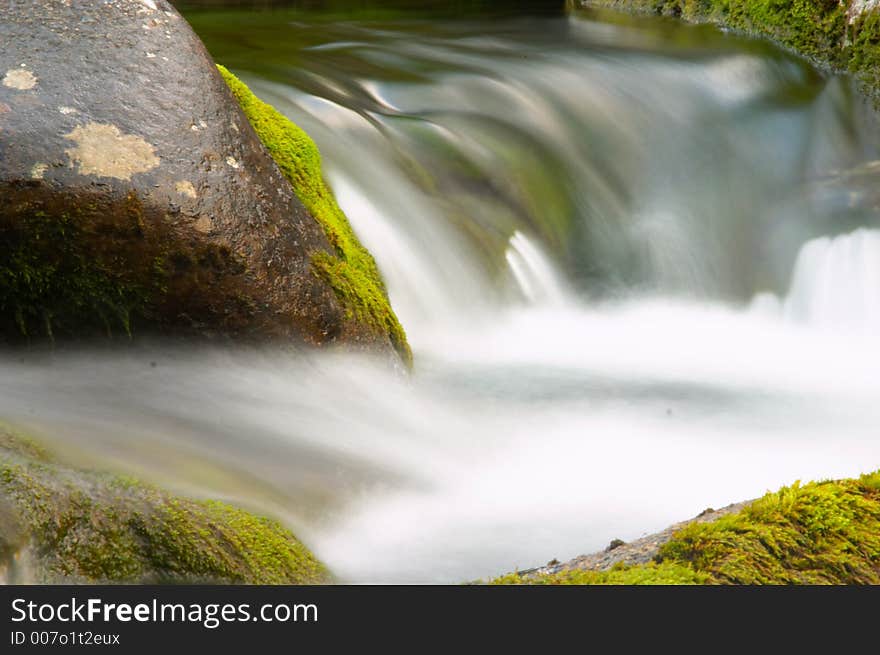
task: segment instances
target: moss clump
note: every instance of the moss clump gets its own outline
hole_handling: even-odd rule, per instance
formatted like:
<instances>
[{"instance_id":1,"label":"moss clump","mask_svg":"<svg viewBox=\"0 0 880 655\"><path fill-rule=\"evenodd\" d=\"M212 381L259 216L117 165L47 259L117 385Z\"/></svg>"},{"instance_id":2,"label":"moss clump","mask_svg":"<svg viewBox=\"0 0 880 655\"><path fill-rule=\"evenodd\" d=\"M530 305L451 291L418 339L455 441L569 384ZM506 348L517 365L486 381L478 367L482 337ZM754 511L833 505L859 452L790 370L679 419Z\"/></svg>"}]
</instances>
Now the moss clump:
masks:
<instances>
[{"instance_id":1,"label":"moss clump","mask_svg":"<svg viewBox=\"0 0 880 655\"><path fill-rule=\"evenodd\" d=\"M880 89L880 12L875 10L866 13L859 17L849 29L849 42L845 50L845 58L848 70L858 75L873 89Z\"/></svg>"},{"instance_id":2,"label":"moss clump","mask_svg":"<svg viewBox=\"0 0 880 655\"><path fill-rule=\"evenodd\" d=\"M710 579L708 575L698 572L687 566L673 563L653 563L643 566L620 567L605 571L576 570L541 576L525 577L515 573L504 576L492 581L492 584L508 585L517 584L550 585L684 585L705 584Z\"/></svg>"},{"instance_id":3,"label":"moss clump","mask_svg":"<svg viewBox=\"0 0 880 655\"><path fill-rule=\"evenodd\" d=\"M0 498L13 507L28 536L29 545L40 581L115 582L195 582L273 584L306 584L327 581L327 571L292 534L276 522L217 501L196 501L173 496L152 486L128 479L72 470L46 459L44 452L7 431L0 432Z\"/></svg>"},{"instance_id":4,"label":"moss clump","mask_svg":"<svg viewBox=\"0 0 880 655\"><path fill-rule=\"evenodd\" d=\"M508 575L496 581L502 583L549 584L880 584L880 475L880 471L856 479L793 485L766 495L738 512L707 523L691 523L676 533L660 549L655 562L603 572L577 571L535 576Z\"/></svg>"},{"instance_id":5,"label":"moss clump","mask_svg":"<svg viewBox=\"0 0 880 655\"><path fill-rule=\"evenodd\" d=\"M677 16L691 21L716 23L749 33L765 35L817 62L841 71L848 71L856 75L876 98L880 91L880 10L873 9L864 13L849 26L846 14L849 3L836 0L580 0L584 6L605 7L629 11Z\"/></svg>"},{"instance_id":6,"label":"moss clump","mask_svg":"<svg viewBox=\"0 0 880 655\"><path fill-rule=\"evenodd\" d=\"M692 524L684 528L660 549L661 560L688 563L696 570L707 573L714 582L736 584L880 584L880 471L854 480L794 485L767 495L739 512L706 524Z\"/></svg>"},{"instance_id":7,"label":"moss clump","mask_svg":"<svg viewBox=\"0 0 880 655\"><path fill-rule=\"evenodd\" d=\"M259 137L291 185L300 200L322 227L328 241L333 248L335 255L322 251L312 254L312 265L314 272L331 286L350 318L364 325L375 333L388 336L392 344L407 364L411 364L412 356L404 331L390 305L384 284L373 257L361 244L322 176L320 155L316 145L306 133L275 109L255 96L248 87L222 66L217 67Z\"/></svg>"}]
</instances>

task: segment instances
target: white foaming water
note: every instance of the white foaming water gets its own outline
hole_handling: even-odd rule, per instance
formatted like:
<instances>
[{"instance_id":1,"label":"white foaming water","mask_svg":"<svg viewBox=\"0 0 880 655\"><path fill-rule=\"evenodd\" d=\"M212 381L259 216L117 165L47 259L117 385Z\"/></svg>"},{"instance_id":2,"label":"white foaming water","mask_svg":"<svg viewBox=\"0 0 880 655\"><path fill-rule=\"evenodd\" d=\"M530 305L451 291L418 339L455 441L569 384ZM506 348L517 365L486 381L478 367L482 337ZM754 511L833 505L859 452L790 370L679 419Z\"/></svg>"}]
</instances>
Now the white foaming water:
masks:
<instances>
[{"instance_id":1,"label":"white foaming water","mask_svg":"<svg viewBox=\"0 0 880 655\"><path fill-rule=\"evenodd\" d=\"M521 292L528 301L534 304L544 304L559 305L563 304L565 297L562 283L545 254L523 234L518 231L511 237L506 254L506 260Z\"/></svg>"},{"instance_id":2,"label":"white foaming water","mask_svg":"<svg viewBox=\"0 0 880 655\"><path fill-rule=\"evenodd\" d=\"M876 334L876 232L807 243L791 271L799 247L816 229L801 184L805 170L826 170L862 156L871 133L860 128L839 86L818 93L795 60L727 53L730 37L688 61L680 42L663 58L661 32L561 20L462 27L424 26L428 35L334 24L331 42L312 49L287 71L309 90L248 78L255 90L307 129L318 141L337 198L384 273L391 297L416 351L415 371L405 378L368 359L332 352L308 354L260 350L177 350L163 346L125 353L30 354L0 357L0 416L30 429L75 461L134 473L188 493L225 498L283 519L342 580L362 582L460 582L600 549L615 537L629 540L710 507L746 499L798 479L851 476L880 466L880 389L876 383L880 354ZM748 309L733 308L768 278L778 291L794 275L787 301L765 293ZM773 104L777 85L820 95L815 102ZM528 303L509 301L511 279ZM588 305L578 297L604 297L612 300ZM855 133L856 146L838 137Z\"/></svg>"},{"instance_id":3,"label":"white foaming water","mask_svg":"<svg viewBox=\"0 0 880 655\"><path fill-rule=\"evenodd\" d=\"M452 326L420 340L415 374L407 380L366 359L342 355L305 356L263 351L144 352L125 356L63 356L46 362L1 361L0 410L3 416L38 430L64 452L88 453L114 468L134 472L187 492L227 498L284 519L342 580L357 582L452 582L485 577L603 548L612 538L631 539L712 506L748 498L792 480L850 476L874 467L880 459L875 427L880 421L880 392L875 383L880 351L872 336L840 339L836 332L801 327L772 314L657 298L585 308L574 303L534 304L497 314L492 322L455 330Z\"/></svg>"},{"instance_id":4,"label":"white foaming water","mask_svg":"<svg viewBox=\"0 0 880 655\"><path fill-rule=\"evenodd\" d=\"M796 479L850 476L876 467L880 457L875 428L880 420L880 394L875 383L880 354L871 339L844 339L723 307L656 300L601 308L527 308L499 316L492 326L456 334L417 352L417 370L411 379L400 378L379 364L345 355L309 357L273 352L177 352L162 350L119 356L94 355L53 357L51 362L6 360L1 363L0 412L63 449L187 492L230 499L284 519L343 580L366 582L458 582L601 549L613 538L631 539L712 506L749 498Z\"/></svg>"},{"instance_id":5,"label":"white foaming water","mask_svg":"<svg viewBox=\"0 0 880 655\"><path fill-rule=\"evenodd\" d=\"M830 238L824 237L812 240L803 246L796 261L791 287L783 306L784 315L789 320L807 323L821 327L864 332L880 337L880 231L861 228L851 233Z\"/></svg>"},{"instance_id":6,"label":"white foaming water","mask_svg":"<svg viewBox=\"0 0 880 655\"><path fill-rule=\"evenodd\" d=\"M389 222L381 208L342 173L331 177L335 196L355 229L371 252L383 254L383 274L386 280L395 281L390 290L390 299L404 325L439 323L457 315L457 308L479 284L479 278L472 268L453 255L449 238L442 235L442 226L426 229L419 240L411 238L407 230L397 229L394 224ZM406 202L399 193L390 192L384 196L395 198L398 211ZM427 242L434 245L427 253L423 245ZM421 222L430 222L430 217L422 216ZM432 265L425 266L425 260L431 261ZM387 183L394 184L393 176ZM474 299L469 304L478 304ZM441 222L436 219L435 226Z\"/></svg>"},{"instance_id":7,"label":"white foaming water","mask_svg":"<svg viewBox=\"0 0 880 655\"><path fill-rule=\"evenodd\" d=\"M880 231L860 228L852 232L831 237L825 236L810 240L801 247L792 272L790 288L783 299L770 292L755 294L749 309L754 315L778 319L832 333L849 334L862 334L875 337L880 334Z\"/></svg>"}]
</instances>

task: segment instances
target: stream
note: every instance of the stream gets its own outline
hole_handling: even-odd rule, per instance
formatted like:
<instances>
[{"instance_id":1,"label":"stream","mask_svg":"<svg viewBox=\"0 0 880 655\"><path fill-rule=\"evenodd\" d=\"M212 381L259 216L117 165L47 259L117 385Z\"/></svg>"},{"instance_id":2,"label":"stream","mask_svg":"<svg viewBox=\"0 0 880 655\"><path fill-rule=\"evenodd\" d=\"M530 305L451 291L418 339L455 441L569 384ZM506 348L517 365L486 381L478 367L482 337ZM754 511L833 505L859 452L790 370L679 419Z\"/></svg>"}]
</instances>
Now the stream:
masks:
<instances>
[{"instance_id":1,"label":"stream","mask_svg":"<svg viewBox=\"0 0 880 655\"><path fill-rule=\"evenodd\" d=\"M826 73L764 42L672 21L581 11L562 16L441 19L410 12L358 17L286 10L241 12L212 10L186 14L214 56L317 140L326 177L357 233L375 256L415 353L414 372L406 377L360 354L218 348L185 349L160 343L110 351L0 354L0 417L27 429L78 464L133 474L188 494L222 498L281 519L345 582L457 582L480 579L602 549L614 538L630 540L696 514L800 480L853 476L880 467L880 191L877 117L851 80Z\"/></svg>"}]
</instances>

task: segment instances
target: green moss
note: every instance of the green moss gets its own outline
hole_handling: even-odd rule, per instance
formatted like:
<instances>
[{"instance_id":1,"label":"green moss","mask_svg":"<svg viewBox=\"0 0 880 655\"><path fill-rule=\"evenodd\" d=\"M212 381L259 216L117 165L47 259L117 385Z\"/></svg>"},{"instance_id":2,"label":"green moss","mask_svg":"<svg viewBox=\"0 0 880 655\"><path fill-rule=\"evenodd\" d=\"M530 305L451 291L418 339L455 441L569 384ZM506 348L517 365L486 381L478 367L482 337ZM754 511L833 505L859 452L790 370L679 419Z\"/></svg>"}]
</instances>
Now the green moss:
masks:
<instances>
[{"instance_id":1,"label":"green moss","mask_svg":"<svg viewBox=\"0 0 880 655\"><path fill-rule=\"evenodd\" d=\"M854 480L794 485L767 495L738 513L725 516L714 522L687 526L660 549L660 556L663 560L689 563L694 569L709 574L714 582L738 584L777 584L786 583L809 584L880 584L880 472Z\"/></svg>"},{"instance_id":2,"label":"green moss","mask_svg":"<svg viewBox=\"0 0 880 655\"><path fill-rule=\"evenodd\" d=\"M301 543L280 524L217 501L196 501L173 496L136 480L75 471L50 461L29 458L33 446L6 432L0 452L0 498L6 498L15 509L28 534L42 581L129 582L212 582L270 584L306 584L327 581L327 571Z\"/></svg>"},{"instance_id":3,"label":"green moss","mask_svg":"<svg viewBox=\"0 0 880 655\"><path fill-rule=\"evenodd\" d=\"M864 14L850 27L850 42L845 51L848 70L858 75L874 89L880 89L880 12L875 10Z\"/></svg>"},{"instance_id":4,"label":"green moss","mask_svg":"<svg viewBox=\"0 0 880 655\"><path fill-rule=\"evenodd\" d=\"M218 66L219 71L241 106L249 121L304 205L320 224L335 253L317 252L312 255L313 272L331 286L350 318L356 320L378 334L387 335L405 362L410 363L412 357L404 331L390 305L384 284L375 262L369 252L362 246L323 178L319 150L306 133L275 109L255 96L248 87L222 66Z\"/></svg>"},{"instance_id":5,"label":"green moss","mask_svg":"<svg viewBox=\"0 0 880 655\"><path fill-rule=\"evenodd\" d=\"M704 584L708 582L709 576L694 570L690 567L673 563L652 563L644 566L623 567L604 571L592 571L582 570L566 571L551 575L528 577L514 573L494 580L491 584L574 585L683 585Z\"/></svg>"},{"instance_id":6,"label":"green moss","mask_svg":"<svg viewBox=\"0 0 880 655\"><path fill-rule=\"evenodd\" d=\"M856 479L793 485L766 495L737 513L726 515L713 522L688 524L662 546L654 563L602 572L580 571L534 576L509 575L495 581L500 583L559 584L880 584L880 475L880 471Z\"/></svg>"},{"instance_id":7,"label":"green moss","mask_svg":"<svg viewBox=\"0 0 880 655\"><path fill-rule=\"evenodd\" d=\"M194 502L165 496L157 505L157 515L146 522L139 517L134 531L151 544L149 551L149 570L170 572L176 575L226 579L236 582L253 582L263 584L314 583L326 580L326 570L282 525L269 519L253 515L219 501Z\"/></svg>"},{"instance_id":8,"label":"green moss","mask_svg":"<svg viewBox=\"0 0 880 655\"><path fill-rule=\"evenodd\" d=\"M10 426L0 424L0 452L7 451L34 460L46 462L51 461L51 457L47 449L30 438L22 434Z\"/></svg>"}]
</instances>

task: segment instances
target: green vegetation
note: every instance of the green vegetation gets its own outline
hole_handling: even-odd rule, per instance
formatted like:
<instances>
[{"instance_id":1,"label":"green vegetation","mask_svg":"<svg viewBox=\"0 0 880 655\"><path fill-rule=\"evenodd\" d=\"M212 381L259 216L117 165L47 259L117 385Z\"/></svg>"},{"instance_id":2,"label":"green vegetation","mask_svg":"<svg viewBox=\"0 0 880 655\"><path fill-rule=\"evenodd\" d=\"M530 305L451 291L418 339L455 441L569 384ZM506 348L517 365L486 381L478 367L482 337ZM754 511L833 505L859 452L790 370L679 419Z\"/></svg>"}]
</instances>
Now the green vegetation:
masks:
<instances>
[{"instance_id":1,"label":"green vegetation","mask_svg":"<svg viewBox=\"0 0 880 655\"><path fill-rule=\"evenodd\" d=\"M880 10L870 10L849 26L846 16L847 3L842 4L835 0L587 0L586 5L675 16L697 22L712 22L749 33L763 34L819 63L855 74L876 95L880 90Z\"/></svg>"},{"instance_id":2,"label":"green vegetation","mask_svg":"<svg viewBox=\"0 0 880 655\"><path fill-rule=\"evenodd\" d=\"M72 470L55 463L42 448L6 429L0 431L0 502L13 508L27 536L40 582L193 582L271 584L307 584L327 581L327 571L295 537L277 522L252 515L222 502L178 498L151 486L131 479Z\"/></svg>"},{"instance_id":3,"label":"green vegetation","mask_svg":"<svg viewBox=\"0 0 880 655\"><path fill-rule=\"evenodd\" d=\"M275 109L255 96L248 87L222 66L217 67L241 106L249 121L304 205L320 224L336 255L321 251L312 255L312 266L315 273L332 287L351 320L356 320L378 334L387 335L395 348L407 364L411 364L412 356L404 331L390 305L384 284L375 262L369 252L362 246L323 178L319 151L316 145L306 133Z\"/></svg>"},{"instance_id":4,"label":"green vegetation","mask_svg":"<svg viewBox=\"0 0 880 655\"><path fill-rule=\"evenodd\" d=\"M628 567L622 566L606 571L590 571L584 570L568 571L550 575L527 577L514 573L495 579L492 584L504 585L519 584L546 585L672 585L705 584L709 582L709 576L682 565L673 563L651 563L644 566Z\"/></svg>"},{"instance_id":5,"label":"green vegetation","mask_svg":"<svg viewBox=\"0 0 880 655\"><path fill-rule=\"evenodd\" d=\"M662 545L654 563L616 568L609 571L572 571L546 575L524 576L514 573L495 580L500 584L880 584L880 471L856 479L793 485L766 495L737 513L726 515L712 522L688 524Z\"/></svg>"},{"instance_id":6,"label":"green vegetation","mask_svg":"<svg viewBox=\"0 0 880 655\"><path fill-rule=\"evenodd\" d=\"M850 42L845 50L848 70L857 74L873 89L880 89L880 11L876 10L864 14L850 27L849 34Z\"/></svg>"}]
</instances>

